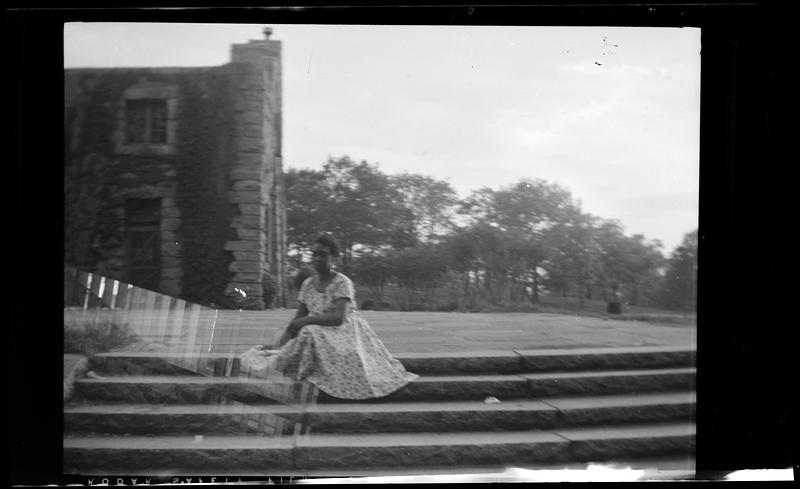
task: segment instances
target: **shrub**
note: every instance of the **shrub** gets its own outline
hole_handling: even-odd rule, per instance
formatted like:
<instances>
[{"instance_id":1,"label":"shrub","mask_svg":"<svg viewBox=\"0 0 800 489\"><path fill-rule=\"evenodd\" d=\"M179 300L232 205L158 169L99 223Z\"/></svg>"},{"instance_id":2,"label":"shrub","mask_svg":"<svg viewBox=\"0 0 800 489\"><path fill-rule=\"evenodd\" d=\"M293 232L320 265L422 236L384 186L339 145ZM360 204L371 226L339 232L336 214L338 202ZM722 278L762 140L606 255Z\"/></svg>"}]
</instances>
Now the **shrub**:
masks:
<instances>
[{"instance_id":1,"label":"shrub","mask_svg":"<svg viewBox=\"0 0 800 489\"><path fill-rule=\"evenodd\" d=\"M615 319L624 320L637 321L662 324L683 325L694 325L694 319L692 316L657 314L649 314L640 313L636 314L624 314Z\"/></svg>"},{"instance_id":2,"label":"shrub","mask_svg":"<svg viewBox=\"0 0 800 489\"><path fill-rule=\"evenodd\" d=\"M110 320L97 323L80 325L81 324L73 323L65 326L64 339L64 353L75 353L89 356L127 346L137 342L139 338L131 332L127 324L120 324Z\"/></svg>"},{"instance_id":3,"label":"shrub","mask_svg":"<svg viewBox=\"0 0 800 489\"><path fill-rule=\"evenodd\" d=\"M459 306L460 305L456 302L448 302L450 303L441 304L437 304L436 309L437 311L444 312L452 312L458 310Z\"/></svg>"},{"instance_id":4,"label":"shrub","mask_svg":"<svg viewBox=\"0 0 800 489\"><path fill-rule=\"evenodd\" d=\"M374 308L374 301L368 299L361 302L360 309L363 310L373 310Z\"/></svg>"},{"instance_id":5,"label":"shrub","mask_svg":"<svg viewBox=\"0 0 800 489\"><path fill-rule=\"evenodd\" d=\"M518 304L513 304L505 307L499 308L504 312L541 312L540 308L537 305L528 303L520 303Z\"/></svg>"},{"instance_id":6,"label":"shrub","mask_svg":"<svg viewBox=\"0 0 800 489\"><path fill-rule=\"evenodd\" d=\"M271 274L265 273L262 278L262 284L263 296L264 308L271 308L273 304L275 298L277 294L277 282Z\"/></svg>"}]
</instances>

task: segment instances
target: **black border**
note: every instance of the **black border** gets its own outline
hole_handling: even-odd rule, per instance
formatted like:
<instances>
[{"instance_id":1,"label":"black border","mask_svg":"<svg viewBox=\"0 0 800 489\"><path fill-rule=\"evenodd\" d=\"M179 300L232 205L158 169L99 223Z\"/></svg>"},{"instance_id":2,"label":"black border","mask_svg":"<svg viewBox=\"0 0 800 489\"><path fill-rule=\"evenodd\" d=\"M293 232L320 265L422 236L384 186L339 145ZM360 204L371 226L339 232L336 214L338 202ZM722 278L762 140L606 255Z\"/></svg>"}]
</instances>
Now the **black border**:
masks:
<instances>
[{"instance_id":1,"label":"black border","mask_svg":"<svg viewBox=\"0 0 800 489\"><path fill-rule=\"evenodd\" d=\"M788 335L796 321L792 309L788 248L794 241L789 206L792 159L788 152L789 88L796 83L788 74L797 57L792 52L790 16L772 5L758 2L749 4L640 5L453 6L264 8L134 9L25 9L4 11L8 121L11 130L5 146L14 164L6 182L7 241L13 245L7 255L6 300L12 304L12 333L6 347L14 353L6 369L12 382L6 402L13 408L7 419L12 426L10 446L13 484L59 484L66 481L61 474L62 425L61 420L61 289L59 271L63 265L63 164L63 23L74 21L379 24L476 25L585 25L702 27L700 219L698 298L698 380L697 467L699 480L715 479L737 469L797 467L793 438L796 407L793 398L792 344Z\"/></svg>"}]
</instances>

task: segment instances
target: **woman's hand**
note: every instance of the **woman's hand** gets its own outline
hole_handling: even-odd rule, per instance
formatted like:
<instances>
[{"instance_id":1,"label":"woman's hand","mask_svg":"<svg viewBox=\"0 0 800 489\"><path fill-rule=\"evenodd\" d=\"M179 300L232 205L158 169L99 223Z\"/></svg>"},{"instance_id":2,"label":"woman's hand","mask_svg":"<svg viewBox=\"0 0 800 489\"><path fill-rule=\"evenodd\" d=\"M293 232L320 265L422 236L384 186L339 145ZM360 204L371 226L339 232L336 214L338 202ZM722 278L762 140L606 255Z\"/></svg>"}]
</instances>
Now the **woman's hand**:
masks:
<instances>
[{"instance_id":1,"label":"woman's hand","mask_svg":"<svg viewBox=\"0 0 800 489\"><path fill-rule=\"evenodd\" d=\"M284 331L276 344L277 348L281 348L288 342L296 337L299 331L300 330L292 326L293 321Z\"/></svg>"},{"instance_id":2,"label":"woman's hand","mask_svg":"<svg viewBox=\"0 0 800 489\"><path fill-rule=\"evenodd\" d=\"M290 323L288 329L291 333L293 337L297 335L303 327L308 324L306 320L307 316L293 319Z\"/></svg>"},{"instance_id":3,"label":"woman's hand","mask_svg":"<svg viewBox=\"0 0 800 489\"><path fill-rule=\"evenodd\" d=\"M305 317L298 318L294 318L289 324L280 338L276 346L279 348L286 344L290 340L296 337L299 333L302 328L308 324L305 320Z\"/></svg>"}]
</instances>

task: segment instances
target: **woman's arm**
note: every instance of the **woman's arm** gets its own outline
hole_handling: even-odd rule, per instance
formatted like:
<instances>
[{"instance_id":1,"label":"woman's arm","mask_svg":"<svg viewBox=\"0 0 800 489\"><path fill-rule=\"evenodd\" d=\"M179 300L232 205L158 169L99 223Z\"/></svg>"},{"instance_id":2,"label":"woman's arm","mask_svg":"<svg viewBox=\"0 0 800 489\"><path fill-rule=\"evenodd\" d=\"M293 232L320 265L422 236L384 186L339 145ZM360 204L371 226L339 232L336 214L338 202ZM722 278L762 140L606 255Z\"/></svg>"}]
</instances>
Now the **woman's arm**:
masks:
<instances>
[{"instance_id":1,"label":"woman's arm","mask_svg":"<svg viewBox=\"0 0 800 489\"><path fill-rule=\"evenodd\" d=\"M295 330L292 325L295 321L301 318L308 316L309 312L306 304L301 302L297 308L296 313L289 325L282 334L277 343L273 347L280 348L287 342L295 336L299 330Z\"/></svg>"},{"instance_id":2,"label":"woman's arm","mask_svg":"<svg viewBox=\"0 0 800 489\"><path fill-rule=\"evenodd\" d=\"M325 326L340 326L351 309L351 305L348 299L344 298L340 298L335 301L336 309L334 312L318 315L310 316L312 315L296 316L290 324L290 328L294 328L298 331L303 327L310 324Z\"/></svg>"},{"instance_id":3,"label":"woman's arm","mask_svg":"<svg viewBox=\"0 0 800 489\"><path fill-rule=\"evenodd\" d=\"M310 315L307 307L305 303L300 302L298 307L296 311L295 318L294 316L293 320L296 319Z\"/></svg>"},{"instance_id":4,"label":"woman's arm","mask_svg":"<svg viewBox=\"0 0 800 489\"><path fill-rule=\"evenodd\" d=\"M286 329L276 345L279 348L292 339L296 337L302 328L307 325L312 324L327 326L340 326L350 309L350 304L347 299L343 298L336 301L336 311L329 313L313 316L309 315L306 306L301 303L294 318Z\"/></svg>"}]
</instances>

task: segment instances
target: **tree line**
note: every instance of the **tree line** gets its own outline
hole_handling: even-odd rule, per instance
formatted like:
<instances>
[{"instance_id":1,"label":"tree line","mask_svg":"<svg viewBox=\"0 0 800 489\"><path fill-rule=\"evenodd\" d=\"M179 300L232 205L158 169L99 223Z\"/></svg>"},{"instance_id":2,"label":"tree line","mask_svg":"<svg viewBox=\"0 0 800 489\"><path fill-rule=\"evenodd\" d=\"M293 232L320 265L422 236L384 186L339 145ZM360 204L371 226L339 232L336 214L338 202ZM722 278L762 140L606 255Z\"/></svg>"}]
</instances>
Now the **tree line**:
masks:
<instances>
[{"instance_id":1,"label":"tree line","mask_svg":"<svg viewBox=\"0 0 800 489\"><path fill-rule=\"evenodd\" d=\"M503 307L539 303L543 296L571 297L582 303L586 300L611 300L612 291L622 292L626 304L684 311L694 310L697 230L687 233L682 243L666 257L658 240L649 240L641 234L627 235L619 222L587 214L567 189L540 179L524 179L499 189L481 188L462 199L448 182L413 173L388 175L363 160L358 164L346 156L337 158L330 157L320 170L290 169L285 176L290 267L300 270L314 240L322 232L333 234L341 244L343 272L369 291L372 300L379 308L390 288L399 309L446 310L475 310L487 306Z\"/></svg>"}]
</instances>

